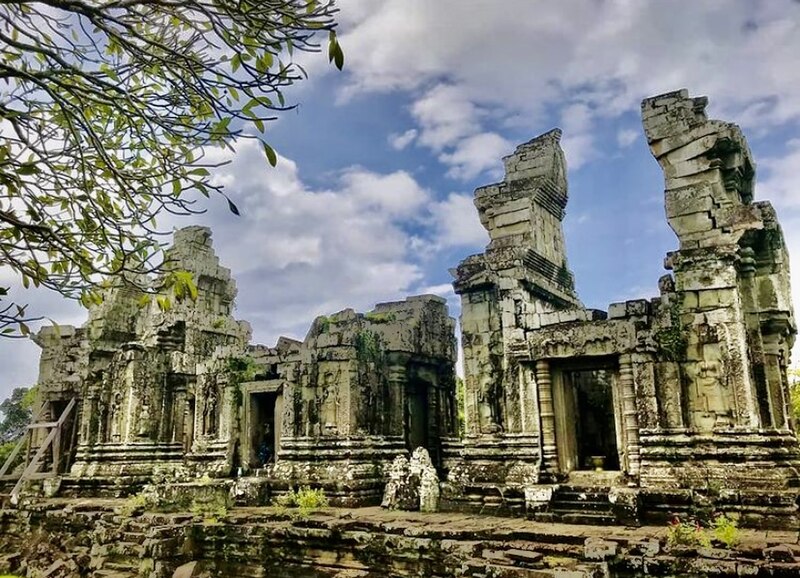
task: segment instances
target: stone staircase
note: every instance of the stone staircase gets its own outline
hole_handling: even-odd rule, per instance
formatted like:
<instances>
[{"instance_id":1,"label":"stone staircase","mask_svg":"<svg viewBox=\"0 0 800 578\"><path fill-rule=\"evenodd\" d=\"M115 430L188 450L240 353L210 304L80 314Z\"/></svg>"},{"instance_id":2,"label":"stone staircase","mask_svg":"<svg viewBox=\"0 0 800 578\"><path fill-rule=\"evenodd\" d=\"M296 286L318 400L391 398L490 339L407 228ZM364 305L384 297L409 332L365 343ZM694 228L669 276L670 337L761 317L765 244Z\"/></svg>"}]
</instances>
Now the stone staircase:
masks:
<instances>
[{"instance_id":1,"label":"stone staircase","mask_svg":"<svg viewBox=\"0 0 800 578\"><path fill-rule=\"evenodd\" d=\"M609 498L610 486L582 486L566 484L559 487L554 494L548 513L552 516L552 520L566 523L596 525L609 525L617 523Z\"/></svg>"}]
</instances>

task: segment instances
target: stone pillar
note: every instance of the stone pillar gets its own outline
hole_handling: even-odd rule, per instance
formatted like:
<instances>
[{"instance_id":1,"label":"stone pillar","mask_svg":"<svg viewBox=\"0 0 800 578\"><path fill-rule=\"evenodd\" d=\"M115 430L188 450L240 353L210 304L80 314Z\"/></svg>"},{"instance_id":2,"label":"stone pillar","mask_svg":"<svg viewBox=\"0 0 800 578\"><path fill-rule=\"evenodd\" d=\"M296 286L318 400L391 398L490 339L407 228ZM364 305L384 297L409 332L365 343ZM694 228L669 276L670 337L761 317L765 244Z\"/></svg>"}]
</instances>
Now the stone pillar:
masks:
<instances>
[{"instance_id":1,"label":"stone pillar","mask_svg":"<svg viewBox=\"0 0 800 578\"><path fill-rule=\"evenodd\" d=\"M406 402L407 369L404 360L396 359L391 359L388 371L389 406L388 421L388 435L399 436L403 436L404 426L404 416L403 414Z\"/></svg>"},{"instance_id":2,"label":"stone pillar","mask_svg":"<svg viewBox=\"0 0 800 578\"><path fill-rule=\"evenodd\" d=\"M780 349L779 336L766 334L764 337L764 345L765 376L767 381L772 421L773 426L778 429L783 429L788 427L788 417L785 410L788 400L784 399L783 382L782 374L783 370L781 363L782 358Z\"/></svg>"},{"instance_id":3,"label":"stone pillar","mask_svg":"<svg viewBox=\"0 0 800 578\"><path fill-rule=\"evenodd\" d=\"M542 473L557 474L559 467L556 442L555 419L553 404L553 393L549 362L545 360L537 360L536 365L536 378L539 401L539 412L541 423L542 457Z\"/></svg>"},{"instance_id":4,"label":"stone pillar","mask_svg":"<svg viewBox=\"0 0 800 578\"><path fill-rule=\"evenodd\" d=\"M182 443L184 439L185 425L185 416L187 405L187 393L185 389L177 389L175 393L171 410L173 412L172 421L172 434L170 438L170 442L177 442Z\"/></svg>"},{"instance_id":5,"label":"stone pillar","mask_svg":"<svg viewBox=\"0 0 800 578\"><path fill-rule=\"evenodd\" d=\"M633 367L631 355L621 355L620 360L620 389L622 397L623 420L627 473L632 476L638 476L639 472L640 456L639 428L636 401L636 394L634 384Z\"/></svg>"},{"instance_id":6,"label":"stone pillar","mask_svg":"<svg viewBox=\"0 0 800 578\"><path fill-rule=\"evenodd\" d=\"M83 401L83 410L80 416L80 424L78 442L80 444L92 444L100 440L100 427L102 420L98 419L99 415L98 399L94 393L87 396ZM92 422L96 424L92 429Z\"/></svg>"},{"instance_id":7,"label":"stone pillar","mask_svg":"<svg viewBox=\"0 0 800 578\"><path fill-rule=\"evenodd\" d=\"M537 413L535 392L536 382L533 369L526 365L521 365L518 374L520 406L520 417L521 433L534 433L538 431L538 426L536 418Z\"/></svg>"},{"instance_id":8,"label":"stone pillar","mask_svg":"<svg viewBox=\"0 0 800 578\"><path fill-rule=\"evenodd\" d=\"M753 411L751 427L758 427L767 428L773 425L773 415L770 407L771 403L768 382L768 374L765 359L757 304L755 280L755 272L756 266L754 250L750 247L740 247L739 252L739 258L738 267L740 288L739 293L742 305L742 318L748 342L746 351L751 369L753 382L750 391L750 395Z\"/></svg>"}]
</instances>

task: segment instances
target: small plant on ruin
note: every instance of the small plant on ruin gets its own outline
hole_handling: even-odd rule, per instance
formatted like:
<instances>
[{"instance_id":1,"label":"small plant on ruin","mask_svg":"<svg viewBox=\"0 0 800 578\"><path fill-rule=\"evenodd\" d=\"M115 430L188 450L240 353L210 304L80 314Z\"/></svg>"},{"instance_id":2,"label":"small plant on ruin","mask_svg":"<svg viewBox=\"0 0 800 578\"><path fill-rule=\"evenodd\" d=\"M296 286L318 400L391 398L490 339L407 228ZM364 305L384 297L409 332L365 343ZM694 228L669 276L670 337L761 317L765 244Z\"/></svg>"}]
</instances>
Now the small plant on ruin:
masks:
<instances>
[{"instance_id":1,"label":"small plant on ruin","mask_svg":"<svg viewBox=\"0 0 800 578\"><path fill-rule=\"evenodd\" d=\"M123 504L119 509L119 513L125 517L136 515L146 510L153 509L158 506L158 501L155 495L144 491L127 498Z\"/></svg>"},{"instance_id":2,"label":"small plant on ruin","mask_svg":"<svg viewBox=\"0 0 800 578\"><path fill-rule=\"evenodd\" d=\"M304 486L297 490L291 490L286 494L279 497L275 500L275 504L279 509L290 508L297 508L298 516L305 517L317 509L327 507L329 502L322 489L312 489L308 486Z\"/></svg>"},{"instance_id":3,"label":"small plant on ruin","mask_svg":"<svg viewBox=\"0 0 800 578\"><path fill-rule=\"evenodd\" d=\"M224 518L228 513L228 504L226 500L219 496L214 496L210 499L193 499L189 508L190 512L195 515L203 516L204 520L203 523L207 525L216 524L220 518Z\"/></svg>"},{"instance_id":4,"label":"small plant on ruin","mask_svg":"<svg viewBox=\"0 0 800 578\"><path fill-rule=\"evenodd\" d=\"M680 361L685 358L688 343L686 334L681 319L681 308L679 302L675 301L670 305L669 314L670 325L656 332L653 337L658 347L659 352L665 361Z\"/></svg>"},{"instance_id":5,"label":"small plant on ruin","mask_svg":"<svg viewBox=\"0 0 800 578\"><path fill-rule=\"evenodd\" d=\"M727 548L731 548L737 545L741 540L740 533L738 527L738 520L734 517L721 513L714 518L711 524L711 529L715 540L721 543Z\"/></svg>"},{"instance_id":6,"label":"small plant on ruin","mask_svg":"<svg viewBox=\"0 0 800 578\"><path fill-rule=\"evenodd\" d=\"M669 546L681 546L708 547L710 544L710 540L703 527L695 520L682 521L676 515L669 524L667 536L667 542Z\"/></svg>"},{"instance_id":7,"label":"small plant on ruin","mask_svg":"<svg viewBox=\"0 0 800 578\"><path fill-rule=\"evenodd\" d=\"M358 359L373 361L380 357L381 353L381 343L379 335L372 331L366 330L360 332L356 335L355 344Z\"/></svg>"},{"instance_id":8,"label":"small plant on ruin","mask_svg":"<svg viewBox=\"0 0 800 578\"><path fill-rule=\"evenodd\" d=\"M380 313L372 311L374 312L369 312L364 315L364 319L372 323L378 324L394 322L396 318L395 314L390 312Z\"/></svg>"}]
</instances>

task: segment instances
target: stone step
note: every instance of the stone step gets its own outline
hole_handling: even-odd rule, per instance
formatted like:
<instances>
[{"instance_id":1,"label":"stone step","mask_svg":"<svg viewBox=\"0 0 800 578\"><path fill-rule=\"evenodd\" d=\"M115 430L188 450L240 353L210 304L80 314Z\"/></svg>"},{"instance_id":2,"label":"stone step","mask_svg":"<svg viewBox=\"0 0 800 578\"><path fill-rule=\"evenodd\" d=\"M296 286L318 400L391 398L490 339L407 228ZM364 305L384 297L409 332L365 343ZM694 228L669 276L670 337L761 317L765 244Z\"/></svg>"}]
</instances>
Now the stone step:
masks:
<instances>
[{"instance_id":1,"label":"stone step","mask_svg":"<svg viewBox=\"0 0 800 578\"><path fill-rule=\"evenodd\" d=\"M577 488L573 487L563 488L564 487L557 489L554 495L554 499L582 500L591 501L608 501L609 489L587 488Z\"/></svg>"},{"instance_id":2,"label":"stone step","mask_svg":"<svg viewBox=\"0 0 800 578\"><path fill-rule=\"evenodd\" d=\"M598 501L572 501L558 500L551 503L551 511L560 512L581 512L585 511L596 512L612 512L612 506L610 502L606 501L602 502Z\"/></svg>"},{"instance_id":3,"label":"stone step","mask_svg":"<svg viewBox=\"0 0 800 578\"><path fill-rule=\"evenodd\" d=\"M606 526L617 524L616 517L610 514L569 512L562 513L564 514L555 513L556 519L564 523L575 524Z\"/></svg>"},{"instance_id":4,"label":"stone step","mask_svg":"<svg viewBox=\"0 0 800 578\"><path fill-rule=\"evenodd\" d=\"M147 533L130 530L122 532L122 538L124 542L141 545L147 538Z\"/></svg>"},{"instance_id":5,"label":"stone step","mask_svg":"<svg viewBox=\"0 0 800 578\"><path fill-rule=\"evenodd\" d=\"M122 573L127 572L137 575L139 571L139 560L138 559L123 562L111 561L106 561L103 565L103 570L118 572Z\"/></svg>"},{"instance_id":6,"label":"stone step","mask_svg":"<svg viewBox=\"0 0 800 578\"><path fill-rule=\"evenodd\" d=\"M139 575L138 571L135 573L126 571L124 572L120 572L116 570L95 570L92 575L96 578L135 578Z\"/></svg>"}]
</instances>

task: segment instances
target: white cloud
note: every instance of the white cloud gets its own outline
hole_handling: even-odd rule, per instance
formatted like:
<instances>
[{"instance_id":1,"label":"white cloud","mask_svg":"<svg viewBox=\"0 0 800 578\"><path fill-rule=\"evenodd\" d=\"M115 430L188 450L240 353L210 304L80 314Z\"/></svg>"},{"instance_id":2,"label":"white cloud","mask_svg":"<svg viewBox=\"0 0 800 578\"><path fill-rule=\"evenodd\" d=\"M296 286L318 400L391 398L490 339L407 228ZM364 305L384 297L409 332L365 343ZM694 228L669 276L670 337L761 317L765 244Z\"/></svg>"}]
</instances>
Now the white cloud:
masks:
<instances>
[{"instance_id":1,"label":"white cloud","mask_svg":"<svg viewBox=\"0 0 800 578\"><path fill-rule=\"evenodd\" d=\"M786 153L782 156L764 159L756 159L759 172L762 177L757 183L756 190L758 198L769 199L779 208L792 209L800 209L800 139L796 138L789 141Z\"/></svg>"},{"instance_id":2,"label":"white cloud","mask_svg":"<svg viewBox=\"0 0 800 578\"><path fill-rule=\"evenodd\" d=\"M473 202L472 196L454 193L450 193L446 199L433 205L430 210L434 220L435 238L437 245L444 247L467 246L481 247L489 241L488 234L479 221L478 214Z\"/></svg>"},{"instance_id":3,"label":"white cloud","mask_svg":"<svg viewBox=\"0 0 800 578\"><path fill-rule=\"evenodd\" d=\"M415 101L411 109L420 129L419 143L441 153L439 159L448 165L458 156L449 148L468 136L497 131L497 126L527 127L531 136L550 128L542 122L550 108L562 117L565 143L573 170L602 155L595 151L592 131L595 119L636 111L641 98L687 86L693 94L707 94L712 97L711 113L718 117L735 119L748 129L800 120L800 70L795 61L800 49L800 6L787 0L756 4L747 0L688 3L677 10L669 3L622 0L571 0L556 3L530 0L504 0L502 10L493 2L470 2L467 7L461 0L352 0L341 5L343 21L342 41L348 50L349 96L375 92L407 91ZM618 135L621 148L635 140L626 130ZM450 175L459 179L470 173L456 163Z\"/></svg>"},{"instance_id":4,"label":"white cloud","mask_svg":"<svg viewBox=\"0 0 800 578\"><path fill-rule=\"evenodd\" d=\"M617 143L620 148L626 148L633 144L639 137L642 131L631 129L620 129L617 133Z\"/></svg>"},{"instance_id":5,"label":"white cloud","mask_svg":"<svg viewBox=\"0 0 800 578\"><path fill-rule=\"evenodd\" d=\"M413 128L401 133L393 133L389 136L388 141L391 147L396 150L403 150L414 141L418 134L418 130Z\"/></svg>"},{"instance_id":6,"label":"white cloud","mask_svg":"<svg viewBox=\"0 0 800 578\"><path fill-rule=\"evenodd\" d=\"M495 133L481 133L460 139L451 152L443 153L437 158L450 167L446 175L456 179L467 180L474 178L483 172L489 170L492 177L497 178L502 178L502 165L501 158L513 151L513 145L501 136Z\"/></svg>"},{"instance_id":7,"label":"white cloud","mask_svg":"<svg viewBox=\"0 0 800 578\"><path fill-rule=\"evenodd\" d=\"M597 152L594 147L594 139L592 135L587 133L578 133L573 135L565 134L562 138L561 143L566 159L568 169L574 170L578 169L597 156Z\"/></svg>"}]
</instances>

